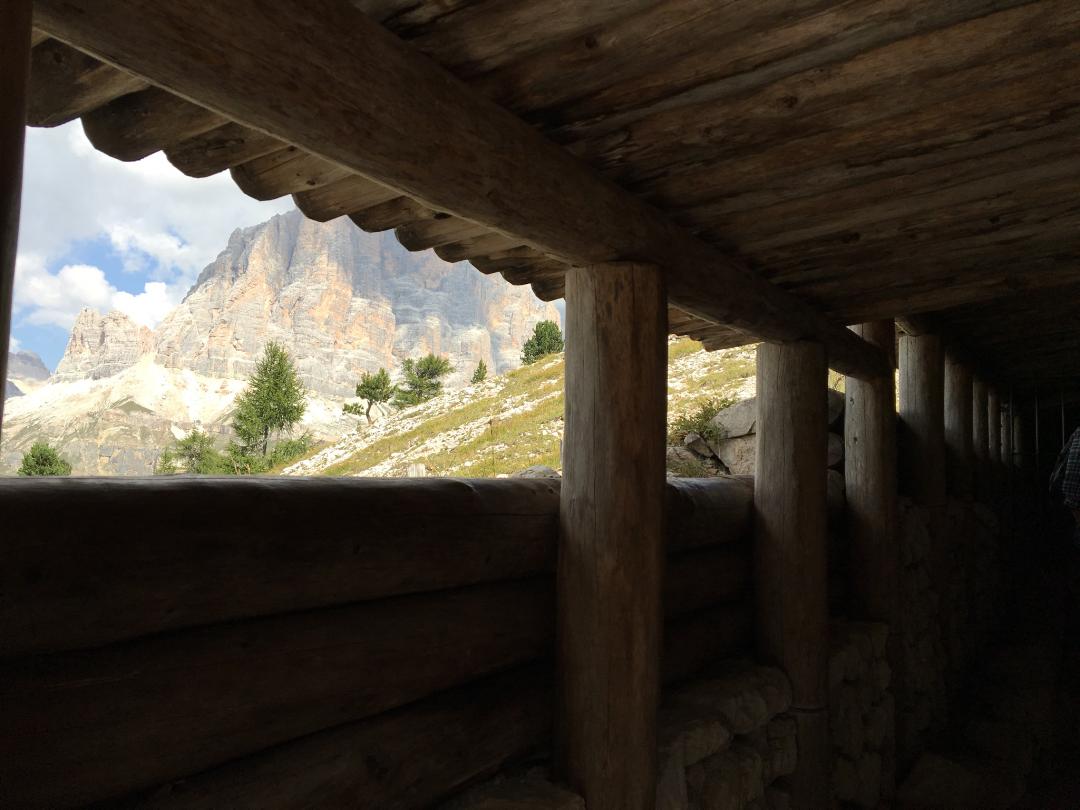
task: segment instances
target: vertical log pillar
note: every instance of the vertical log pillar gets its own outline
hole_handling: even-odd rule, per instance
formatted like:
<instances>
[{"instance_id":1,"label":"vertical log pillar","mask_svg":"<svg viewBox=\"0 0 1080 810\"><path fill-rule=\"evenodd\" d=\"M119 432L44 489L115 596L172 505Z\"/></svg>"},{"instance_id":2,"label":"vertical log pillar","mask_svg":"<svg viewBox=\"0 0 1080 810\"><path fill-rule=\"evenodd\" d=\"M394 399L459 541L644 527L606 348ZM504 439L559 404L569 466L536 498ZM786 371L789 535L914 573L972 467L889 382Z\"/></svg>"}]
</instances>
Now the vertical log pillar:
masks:
<instances>
[{"instance_id":1,"label":"vertical log pillar","mask_svg":"<svg viewBox=\"0 0 1080 810\"><path fill-rule=\"evenodd\" d=\"M972 467L975 491L978 498L984 502L989 501L991 494L991 471L989 461L989 422L988 393L986 383L978 377L972 377L972 453L973 463Z\"/></svg>"},{"instance_id":2,"label":"vertical log pillar","mask_svg":"<svg viewBox=\"0 0 1080 810\"><path fill-rule=\"evenodd\" d=\"M946 495L944 428L944 376L942 347L938 335L902 336L899 345L900 392L900 415L904 425L904 440L901 447L901 462L902 488L918 505L935 508L944 504Z\"/></svg>"},{"instance_id":3,"label":"vertical log pillar","mask_svg":"<svg viewBox=\"0 0 1080 810\"><path fill-rule=\"evenodd\" d=\"M897 619L899 615L899 577L902 566L897 538L897 499L896 386L892 371L896 340L895 323L890 319L851 327L863 339L880 348L890 360L888 374L872 381L861 380L848 376L845 381L845 457L846 523L850 552L850 590L853 614L858 618L884 622L890 626L888 658L892 674L892 691L897 695L903 693L907 679L904 671L901 639ZM895 785L882 782L882 797L892 797ZM897 772L893 764L882 770L883 774ZM895 757L895 750L882 751L883 757Z\"/></svg>"},{"instance_id":4,"label":"vertical log pillar","mask_svg":"<svg viewBox=\"0 0 1080 810\"><path fill-rule=\"evenodd\" d=\"M798 766L792 778L793 807L818 808L831 806L831 755L828 730L828 625L826 528L827 369L824 348L818 343L796 342L784 344L760 344L757 355L757 448L755 486L755 593L758 642L762 657L779 665L792 682L793 708L798 724Z\"/></svg>"},{"instance_id":5,"label":"vertical log pillar","mask_svg":"<svg viewBox=\"0 0 1080 810\"><path fill-rule=\"evenodd\" d=\"M1013 435L1011 413L1011 407L1001 410L1000 423L1000 433L1001 437L1000 454L1000 461L1006 470L1011 469L1013 465L1013 454L1012 443Z\"/></svg>"},{"instance_id":6,"label":"vertical log pillar","mask_svg":"<svg viewBox=\"0 0 1080 810\"><path fill-rule=\"evenodd\" d=\"M584 796L590 810L643 810L654 807L656 786L656 731L661 640L666 410L666 299L662 274L655 266L623 263L570 269L566 282L565 458L560 511L560 542L558 568L558 650L559 716L557 722L557 755L565 778Z\"/></svg>"},{"instance_id":7,"label":"vertical log pillar","mask_svg":"<svg viewBox=\"0 0 1080 810\"><path fill-rule=\"evenodd\" d=\"M847 376L845 382L846 399L844 435L845 439L845 480L847 511L847 526L851 558L851 591L854 611L861 618L892 623L896 609L896 579L900 564L898 547L894 541L896 518L896 453L895 386L892 373L870 382ZM895 327L892 320L884 320L852 327L856 333L892 357L895 344Z\"/></svg>"},{"instance_id":8,"label":"vertical log pillar","mask_svg":"<svg viewBox=\"0 0 1080 810\"><path fill-rule=\"evenodd\" d=\"M31 0L5 0L0 5L0 381L7 380L7 364L13 299L14 269L19 226L27 91L31 34ZM0 397L0 424L3 416L3 397Z\"/></svg>"},{"instance_id":9,"label":"vertical log pillar","mask_svg":"<svg viewBox=\"0 0 1080 810\"><path fill-rule=\"evenodd\" d=\"M1000 396L998 390L993 387L988 387L988 463L992 481L991 498L996 502L1001 499L1004 484L1003 480L1001 454L1002 431L1001 427L1002 417Z\"/></svg>"},{"instance_id":10,"label":"vertical log pillar","mask_svg":"<svg viewBox=\"0 0 1080 810\"><path fill-rule=\"evenodd\" d=\"M971 457L972 453L972 376L968 367L950 357L946 357L944 387L944 415L947 470L947 484L949 493L966 501L972 497Z\"/></svg>"}]
</instances>

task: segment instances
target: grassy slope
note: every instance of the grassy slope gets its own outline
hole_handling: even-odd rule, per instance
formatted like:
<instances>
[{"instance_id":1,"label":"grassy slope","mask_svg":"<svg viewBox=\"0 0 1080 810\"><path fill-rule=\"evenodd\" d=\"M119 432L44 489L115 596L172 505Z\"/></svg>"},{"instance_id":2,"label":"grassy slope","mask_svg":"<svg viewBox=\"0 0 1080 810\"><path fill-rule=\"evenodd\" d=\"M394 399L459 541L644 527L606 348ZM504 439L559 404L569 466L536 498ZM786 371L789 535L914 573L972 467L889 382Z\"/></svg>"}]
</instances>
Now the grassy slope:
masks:
<instances>
[{"instance_id":1,"label":"grassy slope","mask_svg":"<svg viewBox=\"0 0 1080 810\"><path fill-rule=\"evenodd\" d=\"M428 474L487 477L509 474L538 463L558 469L563 409L563 364L561 355L508 373L479 395L463 394L453 406L418 423L407 424L359 448L349 456L317 471L321 475L402 475L408 463L424 463ZM672 418L710 397L745 395L748 380L754 376L753 347L705 354L700 345L687 339L669 343L669 410Z\"/></svg>"}]
</instances>

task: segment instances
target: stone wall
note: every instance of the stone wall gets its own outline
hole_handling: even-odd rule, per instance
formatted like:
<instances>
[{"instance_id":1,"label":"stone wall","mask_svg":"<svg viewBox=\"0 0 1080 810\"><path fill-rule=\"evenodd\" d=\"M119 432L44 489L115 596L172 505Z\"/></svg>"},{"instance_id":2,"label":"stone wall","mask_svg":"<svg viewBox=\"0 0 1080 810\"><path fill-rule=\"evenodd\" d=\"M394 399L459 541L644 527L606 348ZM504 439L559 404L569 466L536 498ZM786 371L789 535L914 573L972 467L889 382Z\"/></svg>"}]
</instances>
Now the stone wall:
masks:
<instances>
[{"instance_id":1,"label":"stone wall","mask_svg":"<svg viewBox=\"0 0 1080 810\"><path fill-rule=\"evenodd\" d=\"M943 638L941 621L942 599L938 589L933 558L934 546L930 513L925 509L916 506L906 497L898 501L899 530L897 539L900 545L901 563L899 599L903 609L899 612L898 633L898 648L903 677L897 693L897 745L901 763L909 762L925 745L930 734L944 727L947 717L947 681L948 658Z\"/></svg>"},{"instance_id":2,"label":"stone wall","mask_svg":"<svg viewBox=\"0 0 1080 810\"><path fill-rule=\"evenodd\" d=\"M689 683L666 696L660 714L660 774L656 810L779 810L788 806L788 797L782 778L794 772L797 756L795 718L785 713L791 706L791 687L785 675L776 669L745 662L732 662L712 672L709 678Z\"/></svg>"},{"instance_id":3,"label":"stone wall","mask_svg":"<svg viewBox=\"0 0 1080 810\"><path fill-rule=\"evenodd\" d=\"M864 808L874 808L890 796L895 779L894 764L895 737L894 722L894 700L890 690L891 672L887 660L888 626L884 624L843 621L831 622L829 674L830 704L830 731L834 754L833 788L837 800L843 804Z\"/></svg>"}]
</instances>

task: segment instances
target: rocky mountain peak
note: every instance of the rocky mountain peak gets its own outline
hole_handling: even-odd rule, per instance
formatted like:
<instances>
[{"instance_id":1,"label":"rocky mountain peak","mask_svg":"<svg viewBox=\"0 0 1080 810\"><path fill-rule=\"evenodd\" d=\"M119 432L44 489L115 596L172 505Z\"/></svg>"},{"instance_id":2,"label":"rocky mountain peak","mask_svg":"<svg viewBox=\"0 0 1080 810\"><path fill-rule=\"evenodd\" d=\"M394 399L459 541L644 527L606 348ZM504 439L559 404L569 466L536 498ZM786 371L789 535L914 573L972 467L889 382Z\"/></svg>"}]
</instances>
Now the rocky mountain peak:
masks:
<instances>
[{"instance_id":1,"label":"rocky mountain peak","mask_svg":"<svg viewBox=\"0 0 1080 810\"><path fill-rule=\"evenodd\" d=\"M98 379L111 376L135 364L140 356L153 351L154 335L150 329L137 323L123 313L116 311L102 314L91 308L83 308L76 317L65 352L53 376L54 381L68 381L82 379Z\"/></svg>"}]
</instances>

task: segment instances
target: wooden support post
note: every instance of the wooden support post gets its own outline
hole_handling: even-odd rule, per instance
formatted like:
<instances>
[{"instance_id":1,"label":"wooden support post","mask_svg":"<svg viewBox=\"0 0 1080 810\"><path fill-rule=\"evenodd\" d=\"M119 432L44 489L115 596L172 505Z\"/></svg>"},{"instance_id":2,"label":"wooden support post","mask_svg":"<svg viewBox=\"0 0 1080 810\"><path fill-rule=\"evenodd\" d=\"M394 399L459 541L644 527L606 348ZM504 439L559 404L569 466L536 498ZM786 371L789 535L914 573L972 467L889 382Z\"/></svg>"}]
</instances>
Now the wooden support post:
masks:
<instances>
[{"instance_id":1,"label":"wooden support post","mask_svg":"<svg viewBox=\"0 0 1080 810\"><path fill-rule=\"evenodd\" d=\"M1012 444L1013 434L1011 414L1011 395L1010 397L1010 407L1001 410L1000 421L1000 433L1001 437L1000 454L1000 462L1006 470L1011 469L1013 465L1013 455Z\"/></svg>"},{"instance_id":2,"label":"wooden support post","mask_svg":"<svg viewBox=\"0 0 1080 810\"><path fill-rule=\"evenodd\" d=\"M760 345L757 354L757 455L755 483L755 588L758 647L763 658L780 666L792 680L793 708L799 724L799 761L792 779L793 807L819 808L831 805L831 755L828 730L828 625L826 530L827 371L824 347L811 341Z\"/></svg>"},{"instance_id":3,"label":"wooden support post","mask_svg":"<svg viewBox=\"0 0 1080 810\"><path fill-rule=\"evenodd\" d=\"M988 390L988 452L987 456L989 471L991 478L991 499L996 502L1002 497L1004 485L1003 468L1001 458L1002 431L1001 426L1002 417L1000 396L997 388L990 386Z\"/></svg>"},{"instance_id":4,"label":"wooden support post","mask_svg":"<svg viewBox=\"0 0 1080 810\"><path fill-rule=\"evenodd\" d=\"M567 322L565 424L565 457L561 499L558 586L560 714L557 723L558 759L568 782L584 796L590 810L646 810L656 803L656 717L659 689L666 427L666 300L662 274L656 266L624 263L570 269L566 285Z\"/></svg>"},{"instance_id":5,"label":"wooden support post","mask_svg":"<svg viewBox=\"0 0 1080 810\"><path fill-rule=\"evenodd\" d=\"M1001 420L1001 404L998 390L994 387L988 385L987 396L988 424L988 459L993 467L999 468L1001 463L1001 443L1002 439Z\"/></svg>"},{"instance_id":6,"label":"wooden support post","mask_svg":"<svg viewBox=\"0 0 1080 810\"><path fill-rule=\"evenodd\" d=\"M987 385L981 378L972 377L972 476L975 493L979 500L986 502L991 498L991 472L989 463L989 418Z\"/></svg>"},{"instance_id":7,"label":"wooden support post","mask_svg":"<svg viewBox=\"0 0 1080 810\"><path fill-rule=\"evenodd\" d=\"M14 281L16 251L19 227L26 106L31 38L31 0L5 0L0 7L0 381L6 381ZM3 398L0 396L0 424L3 416Z\"/></svg>"},{"instance_id":8,"label":"wooden support post","mask_svg":"<svg viewBox=\"0 0 1080 810\"><path fill-rule=\"evenodd\" d=\"M950 494L965 500L972 498L972 377L969 367L947 355L945 362L944 391L944 417L947 471L947 487Z\"/></svg>"},{"instance_id":9,"label":"wooden support post","mask_svg":"<svg viewBox=\"0 0 1080 810\"><path fill-rule=\"evenodd\" d=\"M900 415L904 428L901 450L901 482L903 490L918 504L924 506L941 506L945 501L944 398L943 390L944 380L943 357L940 338L934 335L901 336L899 348L900 388Z\"/></svg>"},{"instance_id":10,"label":"wooden support post","mask_svg":"<svg viewBox=\"0 0 1080 810\"><path fill-rule=\"evenodd\" d=\"M847 526L851 558L851 592L854 610L859 618L890 622L895 618L896 580L900 562L898 548L894 541L896 518L896 424L894 376L891 372L872 382L849 377L845 381L846 398L844 435L845 441L845 480L847 511ZM852 327L856 333L891 357L895 343L895 326L892 320L883 320Z\"/></svg>"}]
</instances>

